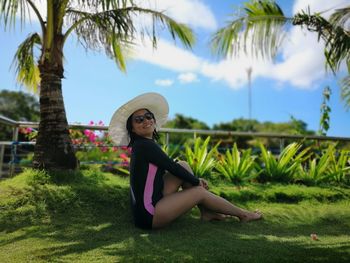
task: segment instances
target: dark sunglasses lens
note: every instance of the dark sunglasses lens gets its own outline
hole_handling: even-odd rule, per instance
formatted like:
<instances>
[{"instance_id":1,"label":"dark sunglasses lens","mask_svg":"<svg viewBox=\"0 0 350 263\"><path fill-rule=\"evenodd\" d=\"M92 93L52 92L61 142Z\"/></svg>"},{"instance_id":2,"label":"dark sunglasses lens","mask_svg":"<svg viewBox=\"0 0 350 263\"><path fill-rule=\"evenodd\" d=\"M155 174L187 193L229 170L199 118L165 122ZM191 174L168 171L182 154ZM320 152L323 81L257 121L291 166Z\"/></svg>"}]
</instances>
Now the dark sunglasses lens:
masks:
<instances>
[{"instance_id":1,"label":"dark sunglasses lens","mask_svg":"<svg viewBox=\"0 0 350 263\"><path fill-rule=\"evenodd\" d=\"M149 113L147 113L143 116L148 120L154 119L153 118L153 114Z\"/></svg>"},{"instance_id":2,"label":"dark sunglasses lens","mask_svg":"<svg viewBox=\"0 0 350 263\"><path fill-rule=\"evenodd\" d=\"M136 116L134 119L135 122L138 123L138 124L143 122L144 118L144 116Z\"/></svg>"},{"instance_id":3,"label":"dark sunglasses lens","mask_svg":"<svg viewBox=\"0 0 350 263\"><path fill-rule=\"evenodd\" d=\"M136 116L134 119L135 122L139 124L143 122L145 119L150 120L154 119L153 118L153 114L149 113L145 113L145 114L140 116Z\"/></svg>"}]
</instances>

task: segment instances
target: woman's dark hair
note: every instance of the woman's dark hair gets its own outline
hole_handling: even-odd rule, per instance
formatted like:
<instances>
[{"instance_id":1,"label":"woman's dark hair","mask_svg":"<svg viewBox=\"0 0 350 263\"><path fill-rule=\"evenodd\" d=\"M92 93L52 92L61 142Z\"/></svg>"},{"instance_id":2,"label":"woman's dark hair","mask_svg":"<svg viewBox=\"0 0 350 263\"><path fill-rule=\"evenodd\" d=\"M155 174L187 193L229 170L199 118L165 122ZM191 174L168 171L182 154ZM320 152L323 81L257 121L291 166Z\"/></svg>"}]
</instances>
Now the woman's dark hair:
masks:
<instances>
[{"instance_id":1,"label":"woman's dark hair","mask_svg":"<svg viewBox=\"0 0 350 263\"><path fill-rule=\"evenodd\" d=\"M131 114L127 120L126 125L126 127L130 140L128 147L132 146L137 136L132 130L132 118L133 114ZM160 136L159 135L155 128L153 132L153 136L152 136L154 140L158 141ZM153 118L155 121L156 124L156 120L154 115L150 110L146 109L143 110L145 110L149 113L152 114Z\"/></svg>"}]
</instances>

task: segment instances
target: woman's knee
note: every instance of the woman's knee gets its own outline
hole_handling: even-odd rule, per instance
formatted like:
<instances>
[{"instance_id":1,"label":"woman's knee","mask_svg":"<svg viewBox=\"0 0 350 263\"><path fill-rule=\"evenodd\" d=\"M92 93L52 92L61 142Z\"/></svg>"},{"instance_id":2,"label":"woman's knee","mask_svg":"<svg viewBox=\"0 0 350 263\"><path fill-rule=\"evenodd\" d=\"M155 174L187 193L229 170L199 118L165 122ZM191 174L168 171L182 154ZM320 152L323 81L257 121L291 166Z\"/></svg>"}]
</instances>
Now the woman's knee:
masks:
<instances>
[{"instance_id":1,"label":"woman's knee","mask_svg":"<svg viewBox=\"0 0 350 263\"><path fill-rule=\"evenodd\" d=\"M199 198L199 203L205 198L207 193L206 194L207 190L201 186L194 186L189 190L193 190L191 191L195 192L194 196Z\"/></svg>"},{"instance_id":2,"label":"woman's knee","mask_svg":"<svg viewBox=\"0 0 350 263\"><path fill-rule=\"evenodd\" d=\"M188 162L181 160L179 161L178 162L179 166L180 165L188 171L192 173L193 173L192 169L188 163Z\"/></svg>"}]
</instances>

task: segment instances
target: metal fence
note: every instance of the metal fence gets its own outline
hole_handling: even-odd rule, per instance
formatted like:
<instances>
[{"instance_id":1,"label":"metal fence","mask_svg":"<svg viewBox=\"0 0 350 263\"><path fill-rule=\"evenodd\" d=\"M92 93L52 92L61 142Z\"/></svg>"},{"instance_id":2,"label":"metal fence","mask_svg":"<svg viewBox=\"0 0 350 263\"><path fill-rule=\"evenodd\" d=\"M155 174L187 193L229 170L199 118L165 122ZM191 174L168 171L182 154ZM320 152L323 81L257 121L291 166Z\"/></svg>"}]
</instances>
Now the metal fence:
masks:
<instances>
[{"instance_id":1,"label":"metal fence","mask_svg":"<svg viewBox=\"0 0 350 263\"><path fill-rule=\"evenodd\" d=\"M171 134L191 134L195 137L198 135L219 136L224 137L241 137L264 138L270 138L279 140L280 151L284 148L284 144L286 139L297 140L329 141L344 142L350 142L350 137L319 136L315 135L301 135L279 134L255 132L238 132L234 131L212 130L187 129L167 128L162 128L158 131L165 134L165 143L169 144ZM15 170L16 159L19 155L17 149L19 145L35 145L35 142L22 142L18 141L19 129L22 128L39 128L39 122L16 121L0 115L0 124L12 127L12 136L11 141L0 141L0 178L6 174L13 174ZM69 124L69 129L86 130L84 129L103 131L107 131L109 127L103 126L77 124ZM8 156L9 161L4 161L5 153L5 147L11 147L10 156Z\"/></svg>"}]
</instances>

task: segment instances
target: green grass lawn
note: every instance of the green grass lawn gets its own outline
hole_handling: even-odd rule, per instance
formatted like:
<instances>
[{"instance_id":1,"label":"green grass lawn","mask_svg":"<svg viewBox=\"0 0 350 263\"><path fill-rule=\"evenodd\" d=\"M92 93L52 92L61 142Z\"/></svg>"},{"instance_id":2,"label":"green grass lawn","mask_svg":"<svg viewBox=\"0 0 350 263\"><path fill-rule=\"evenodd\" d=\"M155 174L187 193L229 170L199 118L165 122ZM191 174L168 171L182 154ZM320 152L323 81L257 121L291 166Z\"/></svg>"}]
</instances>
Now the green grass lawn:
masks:
<instances>
[{"instance_id":1,"label":"green grass lawn","mask_svg":"<svg viewBox=\"0 0 350 263\"><path fill-rule=\"evenodd\" d=\"M0 182L0 262L173 262L350 262L350 189L338 187L309 187L294 185L249 185L240 189L223 183L211 186L212 191L223 196L240 206L250 209L259 208L264 214L264 219L257 222L241 223L234 219L223 222L200 222L198 209L194 209L167 228L156 231L145 231L136 228L131 224L128 195L128 180L109 174L103 174L94 170L87 170L77 174L55 175L52 180L43 174L27 171L20 175ZM310 238L310 233L315 233L319 236L317 242Z\"/></svg>"}]
</instances>

